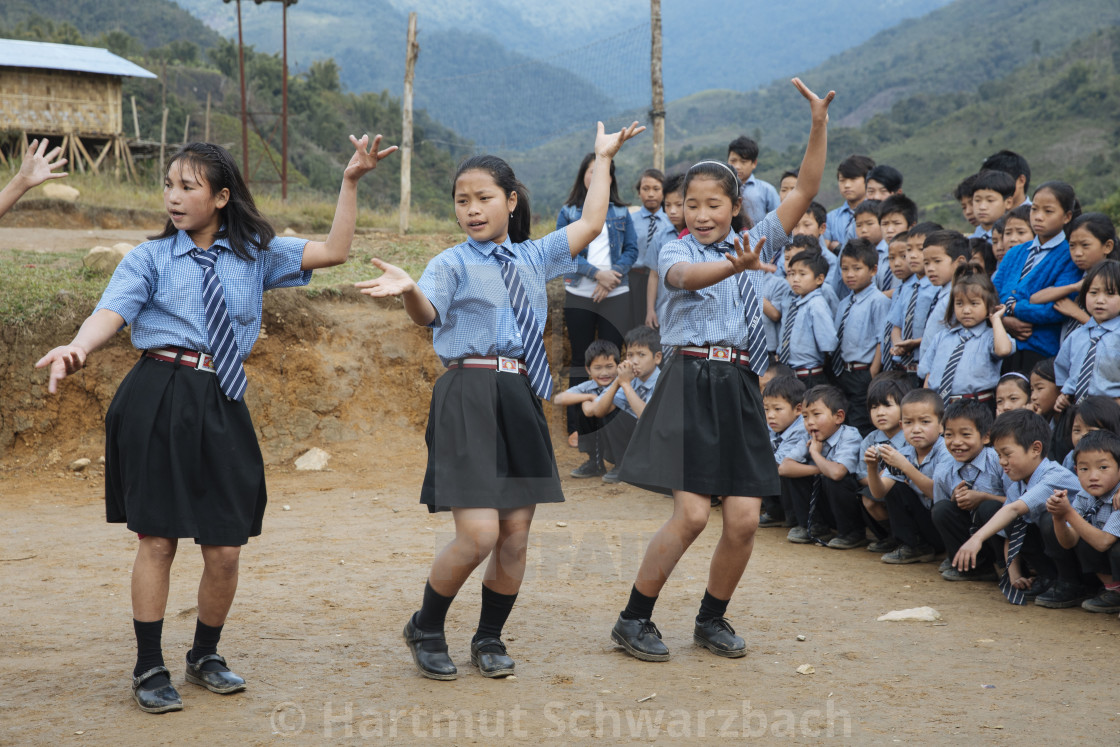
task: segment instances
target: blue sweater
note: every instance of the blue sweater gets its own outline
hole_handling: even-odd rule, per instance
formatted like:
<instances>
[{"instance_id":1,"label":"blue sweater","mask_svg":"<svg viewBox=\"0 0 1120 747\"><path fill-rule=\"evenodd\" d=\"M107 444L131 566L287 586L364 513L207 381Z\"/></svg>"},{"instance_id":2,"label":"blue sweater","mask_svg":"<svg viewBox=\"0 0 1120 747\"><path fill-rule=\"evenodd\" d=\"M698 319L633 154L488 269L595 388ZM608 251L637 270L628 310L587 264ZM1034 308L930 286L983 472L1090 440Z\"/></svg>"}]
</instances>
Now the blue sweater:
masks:
<instances>
[{"instance_id":1,"label":"blue sweater","mask_svg":"<svg viewBox=\"0 0 1120 747\"><path fill-rule=\"evenodd\" d=\"M1056 355L1059 348L1061 329L1067 317L1054 310L1053 304L1033 304L1028 301L1032 294L1042 289L1072 284L1081 279L1083 273L1074 265L1070 256L1068 240L1063 239L1061 243L1054 247L1031 271L1024 279L1018 280L1032 243L1025 243L1012 248L1007 252L992 279L1001 303L1007 303L1010 299L1015 298L1014 317L1033 325L1032 335L1026 341L1017 341L1017 348L1024 350L1031 350L1048 357Z\"/></svg>"}]
</instances>

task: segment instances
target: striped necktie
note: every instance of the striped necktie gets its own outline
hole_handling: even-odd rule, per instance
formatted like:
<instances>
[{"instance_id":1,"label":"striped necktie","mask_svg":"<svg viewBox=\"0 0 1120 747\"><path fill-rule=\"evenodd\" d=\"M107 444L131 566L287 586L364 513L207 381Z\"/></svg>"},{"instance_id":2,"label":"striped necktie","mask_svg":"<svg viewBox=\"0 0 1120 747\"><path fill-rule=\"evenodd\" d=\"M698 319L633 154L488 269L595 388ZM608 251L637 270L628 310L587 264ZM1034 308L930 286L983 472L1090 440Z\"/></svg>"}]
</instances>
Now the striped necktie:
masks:
<instances>
[{"instance_id":1,"label":"striped necktie","mask_svg":"<svg viewBox=\"0 0 1120 747\"><path fill-rule=\"evenodd\" d=\"M203 270L203 297L210 348L221 390L231 400L240 401L248 385L235 335L233 331L224 297L224 290L214 268L218 257L218 248L214 247L205 251L197 248L190 253Z\"/></svg>"},{"instance_id":2,"label":"striped necktie","mask_svg":"<svg viewBox=\"0 0 1120 747\"><path fill-rule=\"evenodd\" d=\"M908 299L902 331L902 337L906 340L912 339L914 332L914 320L916 313L916 307L919 291L919 286L915 282L910 298ZM909 367L913 365L914 359L912 351L908 351L901 357L901 361L904 366Z\"/></svg>"},{"instance_id":3,"label":"striped necktie","mask_svg":"<svg viewBox=\"0 0 1120 747\"><path fill-rule=\"evenodd\" d=\"M792 301L783 325L781 339L778 352L778 361L788 366L791 354L790 348L791 338L794 325L801 305L798 298Z\"/></svg>"},{"instance_id":4,"label":"striped necktie","mask_svg":"<svg viewBox=\"0 0 1120 747\"><path fill-rule=\"evenodd\" d=\"M890 290L893 276L889 263L885 263L882 269L880 270L877 285L880 291L886 292L885 291Z\"/></svg>"},{"instance_id":5,"label":"striped necktie","mask_svg":"<svg viewBox=\"0 0 1120 747\"><path fill-rule=\"evenodd\" d=\"M530 383L534 392L540 397L548 401L551 397L553 384L546 354L543 345L543 336L538 330L536 318L521 282L516 268L513 263L513 255L508 249L498 246L493 253L500 263L502 278L506 286L522 339L522 345Z\"/></svg>"},{"instance_id":6,"label":"striped necktie","mask_svg":"<svg viewBox=\"0 0 1120 747\"><path fill-rule=\"evenodd\" d=\"M1027 522L1020 517L1013 520L1008 530L1008 546L1006 560L1008 569L1001 578L999 584L1000 589L1010 603L1017 605L1025 605L1025 592L1013 586L1010 580L1010 572L1011 564L1022 548L1027 529Z\"/></svg>"},{"instance_id":7,"label":"striped necktie","mask_svg":"<svg viewBox=\"0 0 1120 747\"><path fill-rule=\"evenodd\" d=\"M952 352L942 375L938 388L938 393L945 402L947 403L952 392L956 371L963 356L964 349L967 342L974 336L970 331L964 330L960 333L960 340L956 347Z\"/></svg>"},{"instance_id":8,"label":"striped necktie","mask_svg":"<svg viewBox=\"0 0 1120 747\"><path fill-rule=\"evenodd\" d=\"M757 271L744 270L735 276L744 309L744 319L748 329L747 346L750 368L758 376L763 376L769 365L769 358L766 351L766 340L762 312L762 305L754 289L750 274ZM708 246L722 254L735 252L733 245L725 241ZM740 239L749 249L749 238L745 235Z\"/></svg>"},{"instance_id":9,"label":"striped necktie","mask_svg":"<svg viewBox=\"0 0 1120 747\"><path fill-rule=\"evenodd\" d=\"M843 373L845 362L842 355L843 336L846 324L855 302L856 298L854 292L850 297L849 301L841 318L837 331L837 337L838 343L837 348L832 357L832 373L838 377Z\"/></svg>"},{"instance_id":10,"label":"striped necktie","mask_svg":"<svg viewBox=\"0 0 1120 747\"><path fill-rule=\"evenodd\" d=\"M1030 248L1019 278L1021 280L1029 274L1037 262L1042 249L1041 245L1037 243Z\"/></svg>"},{"instance_id":11,"label":"striped necktie","mask_svg":"<svg viewBox=\"0 0 1120 747\"><path fill-rule=\"evenodd\" d=\"M1075 402L1080 403L1088 394L1095 367L1096 351L1099 341L1105 332L1103 328L1098 327L1090 332L1090 343L1076 380L1075 395Z\"/></svg>"},{"instance_id":12,"label":"striped necktie","mask_svg":"<svg viewBox=\"0 0 1120 747\"><path fill-rule=\"evenodd\" d=\"M815 523L816 508L819 500L823 499L823 479L822 475L818 474L813 477L811 489L808 517L808 533L812 541L822 546L826 546L828 544L813 534ZM827 442L823 442L821 450L822 457L827 458L831 450L830 446Z\"/></svg>"},{"instance_id":13,"label":"striped necktie","mask_svg":"<svg viewBox=\"0 0 1120 747\"><path fill-rule=\"evenodd\" d=\"M891 351L892 347L892 338L893 324L887 320L882 336L882 342L880 348L880 353L881 367L882 371L887 371L893 369L893 359Z\"/></svg>"},{"instance_id":14,"label":"striped necktie","mask_svg":"<svg viewBox=\"0 0 1120 747\"><path fill-rule=\"evenodd\" d=\"M649 216L649 223L646 238L646 246L647 252L650 248L653 240L657 225L656 214L652 213Z\"/></svg>"}]
</instances>

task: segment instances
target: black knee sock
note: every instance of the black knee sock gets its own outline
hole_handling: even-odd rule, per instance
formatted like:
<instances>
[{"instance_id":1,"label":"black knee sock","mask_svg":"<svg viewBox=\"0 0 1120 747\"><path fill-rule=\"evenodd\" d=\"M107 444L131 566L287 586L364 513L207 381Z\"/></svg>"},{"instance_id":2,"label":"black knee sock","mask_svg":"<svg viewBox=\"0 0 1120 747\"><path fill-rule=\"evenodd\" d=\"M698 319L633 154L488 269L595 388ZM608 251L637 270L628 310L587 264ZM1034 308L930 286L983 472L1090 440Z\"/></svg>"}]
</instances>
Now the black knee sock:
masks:
<instances>
[{"instance_id":1,"label":"black knee sock","mask_svg":"<svg viewBox=\"0 0 1120 747\"><path fill-rule=\"evenodd\" d=\"M446 615L455 596L446 597L435 591L428 581L425 586L422 606L416 617L416 626L422 630L432 632L443 632Z\"/></svg>"},{"instance_id":2,"label":"black knee sock","mask_svg":"<svg viewBox=\"0 0 1120 747\"><path fill-rule=\"evenodd\" d=\"M471 642L485 638L500 638L504 625L510 614L517 597L517 593L510 595L502 594L492 590L483 583L481 595L482 601L478 628ZM499 653L500 649L495 646L479 649L492 653ZM488 648L493 648L492 652Z\"/></svg>"},{"instance_id":3,"label":"black knee sock","mask_svg":"<svg viewBox=\"0 0 1120 747\"><path fill-rule=\"evenodd\" d=\"M188 660L193 663L203 656L217 653L217 646L224 626L211 627L196 619L196 630L192 648L188 653ZM217 661L208 661L201 667L206 671L229 671Z\"/></svg>"},{"instance_id":4,"label":"black knee sock","mask_svg":"<svg viewBox=\"0 0 1120 747\"><path fill-rule=\"evenodd\" d=\"M137 660L133 674L134 678L155 667L164 666L161 644L163 621L143 622L134 619L134 629L137 642ZM147 681L149 685L157 687L171 683L169 677L164 674L159 674Z\"/></svg>"},{"instance_id":5,"label":"black knee sock","mask_svg":"<svg viewBox=\"0 0 1120 747\"><path fill-rule=\"evenodd\" d=\"M707 622L715 618L724 617L730 600L721 600L713 596L706 589L696 620L699 623Z\"/></svg>"},{"instance_id":6,"label":"black knee sock","mask_svg":"<svg viewBox=\"0 0 1120 747\"><path fill-rule=\"evenodd\" d=\"M621 616L625 619L631 620L640 619L650 619L652 615L653 609L657 600L657 596L649 597L644 595L633 585L628 603Z\"/></svg>"}]
</instances>

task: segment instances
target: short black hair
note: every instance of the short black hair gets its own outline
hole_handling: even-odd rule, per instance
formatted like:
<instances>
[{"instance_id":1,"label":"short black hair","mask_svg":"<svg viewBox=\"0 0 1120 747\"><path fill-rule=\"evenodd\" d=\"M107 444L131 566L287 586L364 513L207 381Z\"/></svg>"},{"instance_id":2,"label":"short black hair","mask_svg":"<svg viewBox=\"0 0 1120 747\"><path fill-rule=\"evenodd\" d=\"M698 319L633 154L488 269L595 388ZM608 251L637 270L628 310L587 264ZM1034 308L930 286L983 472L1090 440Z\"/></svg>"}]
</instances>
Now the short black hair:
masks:
<instances>
[{"instance_id":1,"label":"short black hair","mask_svg":"<svg viewBox=\"0 0 1120 747\"><path fill-rule=\"evenodd\" d=\"M952 261L962 258L967 261L971 252L968 239L958 231L952 230L943 230L927 234L923 244L923 249L935 246L941 247Z\"/></svg>"},{"instance_id":2,"label":"short black hair","mask_svg":"<svg viewBox=\"0 0 1120 747\"><path fill-rule=\"evenodd\" d=\"M829 270L829 266L822 254L818 244L813 248L807 248L793 256L789 261L790 268L798 264L806 265L810 269L814 276L824 276L828 274Z\"/></svg>"},{"instance_id":3,"label":"short black hair","mask_svg":"<svg viewBox=\"0 0 1120 747\"><path fill-rule=\"evenodd\" d=\"M992 410L987 404L974 399L962 398L949 403L945 408L942 419L943 424L953 419L965 419L971 422L982 436L986 436L990 433L994 420L994 414Z\"/></svg>"},{"instance_id":4,"label":"short black hair","mask_svg":"<svg viewBox=\"0 0 1120 747\"><path fill-rule=\"evenodd\" d=\"M990 277L996 271L998 264L991 243L986 239L979 237L969 238L970 254L970 258L969 262L975 264L983 269L986 275ZM995 228L993 225L993 233L995 233Z\"/></svg>"},{"instance_id":5,"label":"short black hair","mask_svg":"<svg viewBox=\"0 0 1120 747\"><path fill-rule=\"evenodd\" d=\"M1006 212L993 223L991 231L992 235L998 234L1002 235L1005 229L1008 212Z\"/></svg>"},{"instance_id":6,"label":"short black hair","mask_svg":"<svg viewBox=\"0 0 1120 747\"><path fill-rule=\"evenodd\" d=\"M805 214L812 216L818 225L826 224L827 210L820 202L812 201Z\"/></svg>"},{"instance_id":7,"label":"short black hair","mask_svg":"<svg viewBox=\"0 0 1120 747\"><path fill-rule=\"evenodd\" d=\"M675 174L666 178L663 188L663 194L666 195L672 193L681 192L683 196L683 185L685 178L685 174L681 173L682 174Z\"/></svg>"},{"instance_id":8,"label":"short black hair","mask_svg":"<svg viewBox=\"0 0 1120 747\"><path fill-rule=\"evenodd\" d=\"M857 217L864 214L871 214L878 218L881 201L873 199L866 199L857 206L853 212L853 217Z\"/></svg>"},{"instance_id":9,"label":"short black hair","mask_svg":"<svg viewBox=\"0 0 1120 747\"><path fill-rule=\"evenodd\" d=\"M901 214L909 227L914 226L917 220L918 208L917 204L907 196L900 194L893 194L881 201L879 208L879 217L880 219L889 214Z\"/></svg>"},{"instance_id":10,"label":"short black hair","mask_svg":"<svg viewBox=\"0 0 1120 747\"><path fill-rule=\"evenodd\" d=\"M1113 259L1106 259L1096 264L1086 272L1077 300L1079 307L1086 311L1086 298L1093 281L1100 277L1108 294L1120 294L1120 262Z\"/></svg>"},{"instance_id":11,"label":"short black hair","mask_svg":"<svg viewBox=\"0 0 1120 747\"><path fill-rule=\"evenodd\" d=\"M618 363L621 358L620 352L618 346L613 342L606 339L600 338L591 342L585 351L584 360L586 365L590 365L596 357L608 356Z\"/></svg>"},{"instance_id":12,"label":"short black hair","mask_svg":"<svg viewBox=\"0 0 1120 747\"><path fill-rule=\"evenodd\" d=\"M1030 374L1037 375L1041 378L1052 383L1056 383L1055 357L1048 357L1037 361L1032 368Z\"/></svg>"},{"instance_id":13,"label":"short black hair","mask_svg":"<svg viewBox=\"0 0 1120 747\"><path fill-rule=\"evenodd\" d=\"M978 173L973 183L973 193L983 190L996 192L1006 199L1010 198L1014 195L1016 186L1015 179L1006 172L998 170L985 170Z\"/></svg>"},{"instance_id":14,"label":"short black hair","mask_svg":"<svg viewBox=\"0 0 1120 747\"><path fill-rule=\"evenodd\" d=\"M808 390L805 394L802 402L803 406L807 407L816 402L820 401L834 414L840 411L848 411L848 401L842 390L832 385L818 385Z\"/></svg>"},{"instance_id":15,"label":"short black hair","mask_svg":"<svg viewBox=\"0 0 1120 747\"><path fill-rule=\"evenodd\" d=\"M915 388L907 393L900 404L903 406L911 404L925 404L930 406L933 410L937 418L940 420L944 411L944 403L941 397L935 390L924 388Z\"/></svg>"},{"instance_id":16,"label":"short black hair","mask_svg":"<svg viewBox=\"0 0 1120 747\"><path fill-rule=\"evenodd\" d=\"M1074 459L1076 464L1077 457L1084 453L1093 452L1104 452L1110 454L1119 466L1120 464L1120 437L1114 433L1106 430L1097 430L1086 434L1082 437L1074 450Z\"/></svg>"},{"instance_id":17,"label":"short black hair","mask_svg":"<svg viewBox=\"0 0 1120 747\"><path fill-rule=\"evenodd\" d=\"M1030 224L1030 219L1031 205L1027 204L1022 204L1005 213L1005 217L1010 218L1014 218Z\"/></svg>"},{"instance_id":18,"label":"short black hair","mask_svg":"<svg viewBox=\"0 0 1120 747\"><path fill-rule=\"evenodd\" d=\"M820 250L820 242L818 238L813 236L802 234L791 236L790 242L787 248L793 248L799 250Z\"/></svg>"},{"instance_id":19,"label":"short black hair","mask_svg":"<svg viewBox=\"0 0 1120 747\"><path fill-rule=\"evenodd\" d=\"M806 390L804 383L794 375L778 375L767 383L762 392L762 398L778 398L787 401L793 408L802 403Z\"/></svg>"},{"instance_id":20,"label":"short black hair","mask_svg":"<svg viewBox=\"0 0 1120 747\"><path fill-rule=\"evenodd\" d=\"M740 136L731 141L728 147L728 155L734 153L746 160L753 161L757 161L759 156L759 147L756 141L746 136Z\"/></svg>"},{"instance_id":21,"label":"short black hair","mask_svg":"<svg viewBox=\"0 0 1120 747\"><path fill-rule=\"evenodd\" d=\"M1016 181L1021 176L1025 176L1024 193L1029 192L1031 172L1028 161L1021 155L1009 150L1002 150L984 159L981 169L995 170L1007 173Z\"/></svg>"},{"instance_id":22,"label":"short black hair","mask_svg":"<svg viewBox=\"0 0 1120 747\"><path fill-rule=\"evenodd\" d=\"M839 255L839 260L848 257L864 264L871 269L877 269L878 265L879 257L877 249L869 240L857 238L848 241L842 249Z\"/></svg>"},{"instance_id":23,"label":"short black hair","mask_svg":"<svg viewBox=\"0 0 1120 747\"><path fill-rule=\"evenodd\" d=\"M661 184L663 191L665 184L665 175L661 170L654 168L648 168L642 171L634 187L635 191L639 191L642 181L647 178L651 178L654 179Z\"/></svg>"},{"instance_id":24,"label":"short black hair","mask_svg":"<svg viewBox=\"0 0 1120 747\"><path fill-rule=\"evenodd\" d=\"M866 404L868 409L878 406L888 406L892 404L900 406L905 395L914 388L912 377L905 371L887 371L874 376L868 387Z\"/></svg>"},{"instance_id":25,"label":"short black hair","mask_svg":"<svg viewBox=\"0 0 1120 747\"><path fill-rule=\"evenodd\" d=\"M1120 404L1110 397L1099 395L1092 395L1085 398L1073 406L1074 416L1079 416L1087 427L1108 430L1120 436Z\"/></svg>"},{"instance_id":26,"label":"short black hair","mask_svg":"<svg viewBox=\"0 0 1120 747\"><path fill-rule=\"evenodd\" d=\"M778 362L773 362L768 367L766 373L772 374L772 377L785 376L795 376L795 371L791 366ZM800 396L797 400L800 401Z\"/></svg>"},{"instance_id":27,"label":"short black hair","mask_svg":"<svg viewBox=\"0 0 1120 747\"><path fill-rule=\"evenodd\" d=\"M647 347L653 353L661 352L661 342L659 332L650 326L643 325L633 328L626 333L624 341L628 351L631 346L635 345Z\"/></svg>"},{"instance_id":28,"label":"short black hair","mask_svg":"<svg viewBox=\"0 0 1120 747\"><path fill-rule=\"evenodd\" d=\"M911 233L907 230L905 230L895 235L888 241L888 246L898 243L907 244Z\"/></svg>"},{"instance_id":29,"label":"short black hair","mask_svg":"<svg viewBox=\"0 0 1120 747\"><path fill-rule=\"evenodd\" d=\"M954 190L953 197L959 201L966 197L971 198L974 192L974 185L977 175L974 174L967 177L960 182Z\"/></svg>"},{"instance_id":30,"label":"short black hair","mask_svg":"<svg viewBox=\"0 0 1120 747\"><path fill-rule=\"evenodd\" d=\"M930 221L924 221L912 226L909 230L910 236L927 236L935 232L944 230L941 224Z\"/></svg>"},{"instance_id":31,"label":"short black hair","mask_svg":"<svg viewBox=\"0 0 1120 747\"><path fill-rule=\"evenodd\" d=\"M838 178L863 178L866 180L867 173L876 165L874 161L871 157L857 154L849 156L840 162L837 171Z\"/></svg>"},{"instance_id":32,"label":"short black hair","mask_svg":"<svg viewBox=\"0 0 1120 747\"><path fill-rule=\"evenodd\" d=\"M1048 455L1052 436L1049 424L1045 419L1032 410L1026 409L1016 409L1004 413L995 419L991 429L990 438L992 444L1001 439L1010 438L1025 450L1029 450L1032 444L1038 442L1042 445L1042 456Z\"/></svg>"},{"instance_id":33,"label":"short black hair","mask_svg":"<svg viewBox=\"0 0 1120 747\"><path fill-rule=\"evenodd\" d=\"M789 177L799 178L799 167L783 172L779 180L779 185L785 179Z\"/></svg>"},{"instance_id":34,"label":"short black hair","mask_svg":"<svg viewBox=\"0 0 1120 747\"><path fill-rule=\"evenodd\" d=\"M874 180L881 184L889 193L896 193L901 189L903 182L903 176L901 172L893 167L885 164L875 165L867 174L866 177L867 181Z\"/></svg>"}]
</instances>

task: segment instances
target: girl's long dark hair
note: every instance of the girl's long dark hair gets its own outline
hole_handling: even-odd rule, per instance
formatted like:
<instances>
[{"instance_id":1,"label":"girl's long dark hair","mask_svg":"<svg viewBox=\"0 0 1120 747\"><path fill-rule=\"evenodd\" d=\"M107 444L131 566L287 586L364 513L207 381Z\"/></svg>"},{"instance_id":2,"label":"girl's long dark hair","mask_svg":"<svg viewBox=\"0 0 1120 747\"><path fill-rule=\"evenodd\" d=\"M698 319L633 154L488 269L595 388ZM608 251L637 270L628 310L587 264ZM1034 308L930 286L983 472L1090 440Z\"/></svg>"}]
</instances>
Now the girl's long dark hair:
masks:
<instances>
[{"instance_id":1,"label":"girl's long dark hair","mask_svg":"<svg viewBox=\"0 0 1120 747\"><path fill-rule=\"evenodd\" d=\"M1033 193L1036 197L1040 191L1049 191L1055 198L1063 210L1071 214L1070 221L1062 227L1067 239L1071 231L1071 225L1082 213L1082 207L1076 196L1074 188L1069 184L1062 181L1055 180L1042 183Z\"/></svg>"},{"instance_id":2,"label":"girl's long dark hair","mask_svg":"<svg viewBox=\"0 0 1120 747\"><path fill-rule=\"evenodd\" d=\"M529 240L531 224L531 208L529 191L517 178L508 163L499 157L491 155L477 155L467 159L460 164L453 180L452 195L454 199L455 187L460 176L465 172L475 170L482 171L490 175L496 184L507 197L516 192L518 198L516 206L509 220L508 231L511 242L520 243Z\"/></svg>"},{"instance_id":3,"label":"girl's long dark hair","mask_svg":"<svg viewBox=\"0 0 1120 747\"><path fill-rule=\"evenodd\" d=\"M1072 221L1069 227L1069 235L1078 230L1083 228L1104 245L1111 241L1114 246L1106 258L1111 259L1120 259L1120 244L1118 240L1115 226L1108 216L1099 212L1083 213Z\"/></svg>"},{"instance_id":4,"label":"girl's long dark hair","mask_svg":"<svg viewBox=\"0 0 1120 747\"><path fill-rule=\"evenodd\" d=\"M229 189L229 199L226 205L220 209L221 227L215 237L228 239L232 252L241 259L251 261L256 259L255 252L267 251L270 243L275 237L275 230L259 211L251 194L230 153L219 145L201 142L193 142L184 145L172 155L167 165L167 174L173 164L180 161L194 169L196 174L207 182L212 195L218 194L222 189ZM153 240L175 236L178 231L169 218L162 232L149 238Z\"/></svg>"},{"instance_id":5,"label":"girl's long dark hair","mask_svg":"<svg viewBox=\"0 0 1120 747\"><path fill-rule=\"evenodd\" d=\"M1079 294L1076 300L1078 305L1082 310L1087 311L1086 303L1087 295L1092 284L1097 278L1101 278L1106 290L1109 294L1120 294L1120 261L1113 259L1107 259L1099 262L1087 271L1083 280Z\"/></svg>"},{"instance_id":6,"label":"girl's long dark hair","mask_svg":"<svg viewBox=\"0 0 1120 747\"><path fill-rule=\"evenodd\" d=\"M565 203L566 206L574 206L582 208L587 194L587 188L584 183L584 176L594 160L596 154L592 152L585 155L580 164L574 183ZM610 183L609 200L612 205L623 207L628 205L621 200L618 190L615 165L613 159L610 164Z\"/></svg>"},{"instance_id":7,"label":"girl's long dark hair","mask_svg":"<svg viewBox=\"0 0 1120 747\"><path fill-rule=\"evenodd\" d=\"M980 296L985 302L987 312L989 316L999 303L999 296L992 282L985 269L970 263L961 263L954 272L951 288L951 299L946 311L945 322L947 326L952 326L955 322L954 301L959 294L966 298L974 294Z\"/></svg>"}]
</instances>

